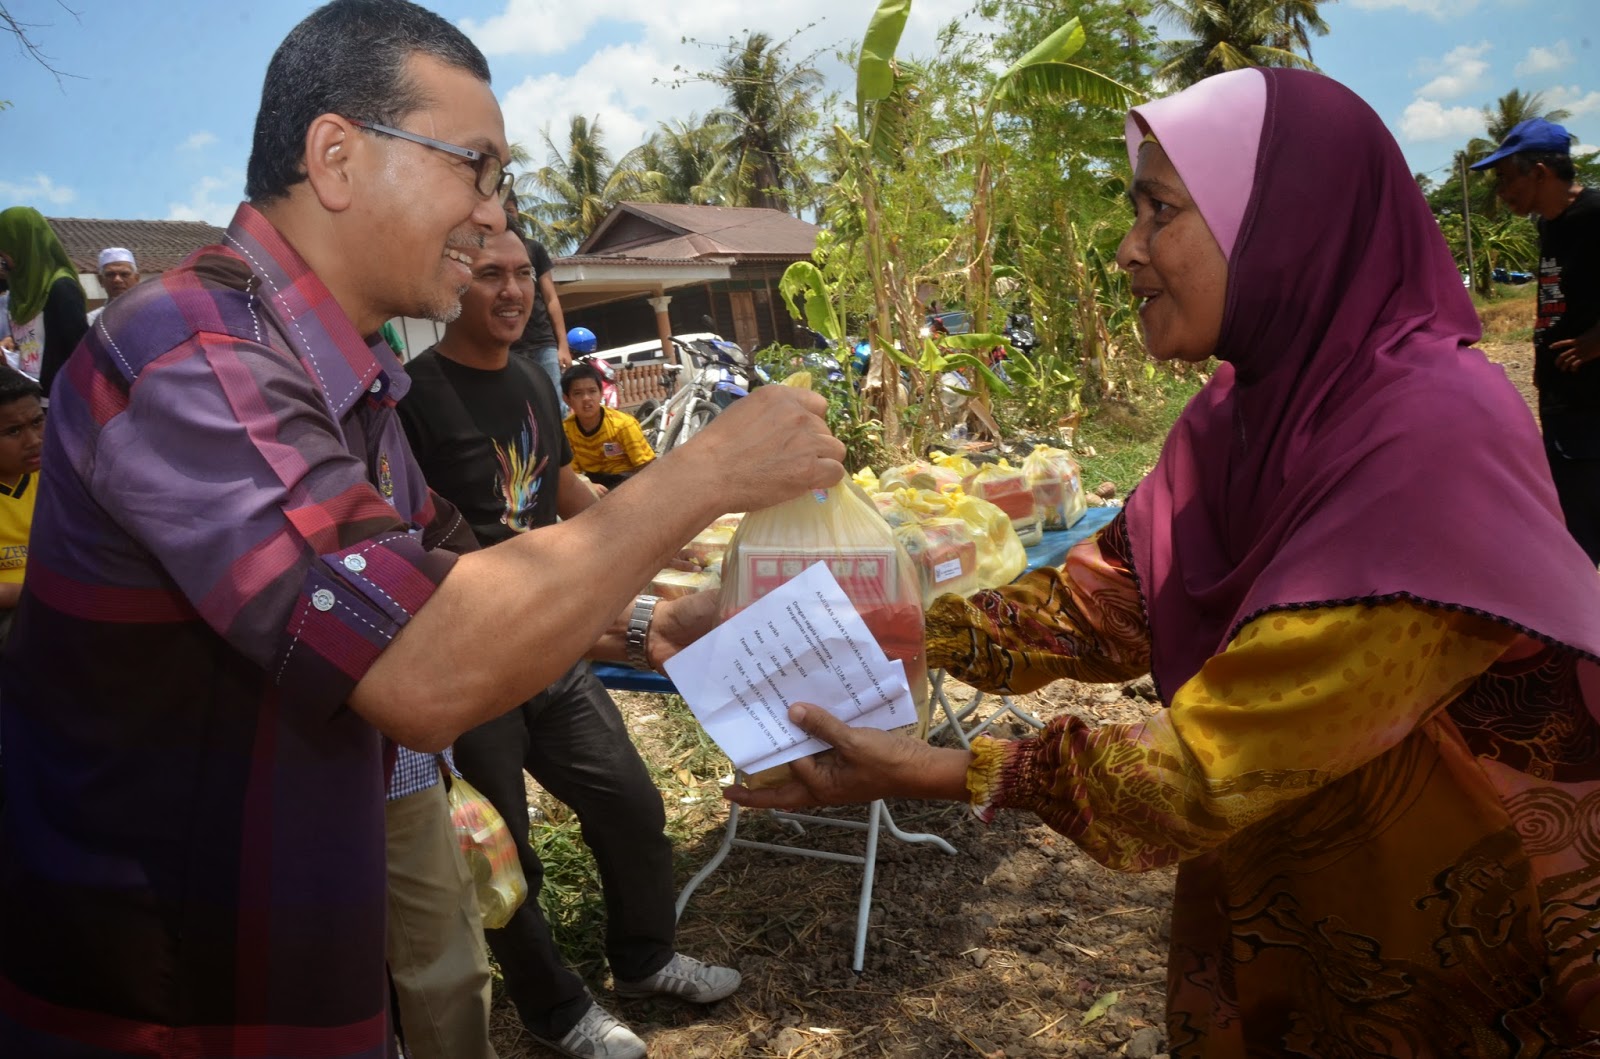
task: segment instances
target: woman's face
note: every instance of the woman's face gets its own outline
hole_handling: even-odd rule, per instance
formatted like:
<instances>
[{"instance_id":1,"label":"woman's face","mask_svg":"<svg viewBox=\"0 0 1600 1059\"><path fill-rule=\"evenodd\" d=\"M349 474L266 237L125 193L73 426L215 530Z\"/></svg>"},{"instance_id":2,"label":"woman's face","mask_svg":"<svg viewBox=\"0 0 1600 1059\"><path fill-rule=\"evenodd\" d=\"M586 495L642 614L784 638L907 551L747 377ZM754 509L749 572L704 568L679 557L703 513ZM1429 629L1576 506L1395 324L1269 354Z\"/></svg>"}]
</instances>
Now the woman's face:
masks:
<instances>
[{"instance_id":1,"label":"woman's face","mask_svg":"<svg viewBox=\"0 0 1600 1059\"><path fill-rule=\"evenodd\" d=\"M1148 142L1140 147L1130 195L1136 212L1135 223L1118 247L1117 264L1129 274L1149 354L1159 360L1202 361L1217 351L1227 288L1227 260L1160 144Z\"/></svg>"}]
</instances>

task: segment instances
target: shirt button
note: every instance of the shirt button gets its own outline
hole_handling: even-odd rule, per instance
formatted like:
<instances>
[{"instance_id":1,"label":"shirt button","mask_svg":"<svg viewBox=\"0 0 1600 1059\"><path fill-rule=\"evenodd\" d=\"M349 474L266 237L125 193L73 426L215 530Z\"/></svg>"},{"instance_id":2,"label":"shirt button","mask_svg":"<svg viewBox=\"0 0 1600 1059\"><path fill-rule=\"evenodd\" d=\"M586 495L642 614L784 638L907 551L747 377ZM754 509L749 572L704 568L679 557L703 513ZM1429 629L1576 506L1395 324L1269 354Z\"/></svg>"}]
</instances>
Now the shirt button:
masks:
<instances>
[{"instance_id":1,"label":"shirt button","mask_svg":"<svg viewBox=\"0 0 1600 1059\"><path fill-rule=\"evenodd\" d=\"M326 612L334 607L336 600L333 592L327 589L319 589L312 595L311 600L313 607L319 611Z\"/></svg>"},{"instance_id":2,"label":"shirt button","mask_svg":"<svg viewBox=\"0 0 1600 1059\"><path fill-rule=\"evenodd\" d=\"M369 387L369 393L376 395L382 392L383 385L380 377L379 379L375 379Z\"/></svg>"},{"instance_id":3,"label":"shirt button","mask_svg":"<svg viewBox=\"0 0 1600 1059\"><path fill-rule=\"evenodd\" d=\"M346 556L343 560L343 564L346 569L354 573L361 573L367 566L367 562L364 557L358 554L352 554Z\"/></svg>"}]
</instances>

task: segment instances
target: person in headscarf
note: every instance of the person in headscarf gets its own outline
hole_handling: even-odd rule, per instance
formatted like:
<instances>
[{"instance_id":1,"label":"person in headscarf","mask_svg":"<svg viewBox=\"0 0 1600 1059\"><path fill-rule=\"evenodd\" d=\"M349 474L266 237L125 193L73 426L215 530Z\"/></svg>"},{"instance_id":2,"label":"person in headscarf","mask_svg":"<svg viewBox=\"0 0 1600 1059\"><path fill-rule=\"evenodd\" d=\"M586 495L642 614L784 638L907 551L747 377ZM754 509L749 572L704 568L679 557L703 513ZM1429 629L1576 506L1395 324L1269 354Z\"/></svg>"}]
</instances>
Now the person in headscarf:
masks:
<instances>
[{"instance_id":1,"label":"person in headscarf","mask_svg":"<svg viewBox=\"0 0 1600 1059\"><path fill-rule=\"evenodd\" d=\"M794 764L794 780L769 792L730 788L732 800L758 808L861 801L892 794L969 800L984 820L1003 808L1031 810L1103 864L1131 872L1178 864L1168 971L1168 1048L1173 1057L1592 1055L1600 1026L1600 577L1564 528L1536 425L1502 372L1471 347L1481 330L1450 254L1397 146L1372 109L1338 83L1308 72L1258 69L1228 73L1134 110L1127 121L1136 221L1120 248L1152 356L1223 362L1175 425L1156 466L1115 521L1056 568L970 599L942 596L927 615L930 662L985 690L1024 693L1059 677L1108 682L1152 672L1164 709L1143 723L1098 725L1058 717L1036 739L974 741L972 752L930 747L901 735L848 728L817 707L796 707L796 721L835 750Z\"/></svg>"},{"instance_id":2,"label":"person in headscarf","mask_svg":"<svg viewBox=\"0 0 1600 1059\"><path fill-rule=\"evenodd\" d=\"M36 381L47 396L52 379L88 330L85 294L66 251L44 217L32 207L16 206L0 212L0 264L7 272L10 288L11 335L15 346L15 366Z\"/></svg>"}]
</instances>

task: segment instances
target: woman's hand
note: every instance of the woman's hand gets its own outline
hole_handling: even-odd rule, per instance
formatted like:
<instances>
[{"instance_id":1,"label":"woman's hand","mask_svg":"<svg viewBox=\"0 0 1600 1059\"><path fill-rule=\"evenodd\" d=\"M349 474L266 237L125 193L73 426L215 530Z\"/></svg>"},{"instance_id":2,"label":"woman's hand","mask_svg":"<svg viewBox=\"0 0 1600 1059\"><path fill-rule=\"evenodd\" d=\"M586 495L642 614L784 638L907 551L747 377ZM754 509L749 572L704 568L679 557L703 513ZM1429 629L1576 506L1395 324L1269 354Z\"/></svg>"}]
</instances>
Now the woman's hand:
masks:
<instances>
[{"instance_id":1,"label":"woman's hand","mask_svg":"<svg viewBox=\"0 0 1600 1059\"><path fill-rule=\"evenodd\" d=\"M850 727L817 706L797 703L788 710L791 723L829 744L834 749L790 763L792 779L781 786L757 791L737 785L723 789L725 798L749 808L795 809L809 806L855 804L886 797L930 798L960 801L966 799L965 775L972 756L969 751L936 748L905 735L875 729Z\"/></svg>"}]
</instances>

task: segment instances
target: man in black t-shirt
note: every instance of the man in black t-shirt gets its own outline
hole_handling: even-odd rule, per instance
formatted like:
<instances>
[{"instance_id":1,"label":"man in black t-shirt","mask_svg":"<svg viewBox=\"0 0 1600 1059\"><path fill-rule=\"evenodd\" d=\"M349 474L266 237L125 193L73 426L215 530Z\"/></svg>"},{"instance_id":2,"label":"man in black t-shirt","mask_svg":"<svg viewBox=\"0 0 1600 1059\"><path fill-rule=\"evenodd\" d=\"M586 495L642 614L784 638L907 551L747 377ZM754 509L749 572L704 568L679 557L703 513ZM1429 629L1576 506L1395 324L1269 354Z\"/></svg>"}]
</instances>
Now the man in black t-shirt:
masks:
<instances>
[{"instance_id":1,"label":"man in black t-shirt","mask_svg":"<svg viewBox=\"0 0 1600 1059\"><path fill-rule=\"evenodd\" d=\"M1473 165L1473 169L1495 168L1498 196L1514 213L1535 215L1540 238L1534 375L1548 460L1568 529L1594 562L1600 563L1600 191L1576 183L1567 130L1535 117L1514 127L1498 150Z\"/></svg>"},{"instance_id":2,"label":"man in black t-shirt","mask_svg":"<svg viewBox=\"0 0 1600 1059\"><path fill-rule=\"evenodd\" d=\"M545 247L535 239L523 239L533 270L535 295L524 330L512 347L513 351L527 357L543 369L558 390L561 375L573 362L567 341L564 314L553 278L553 263Z\"/></svg>"},{"instance_id":3,"label":"man in black t-shirt","mask_svg":"<svg viewBox=\"0 0 1600 1059\"><path fill-rule=\"evenodd\" d=\"M581 979L564 965L537 902L543 869L529 842L523 769L577 813L601 875L608 915L606 951L620 995L666 994L705 1004L728 996L740 983L739 973L676 953L672 860L662 801L613 701L583 661L549 688L513 711L459 737L453 750L460 773L492 802L510 826L529 885L529 896L505 928L484 932L526 1029L545 1043L571 1056L643 1057L645 1044L589 995ZM400 417L430 487L456 505L485 546L579 513L596 500L573 470L553 386L531 362L509 354L533 301L532 267L522 242L512 233L500 233L474 254L471 285L462 298L462 314L446 330L441 342L406 365L413 385L399 406Z\"/></svg>"}]
</instances>

